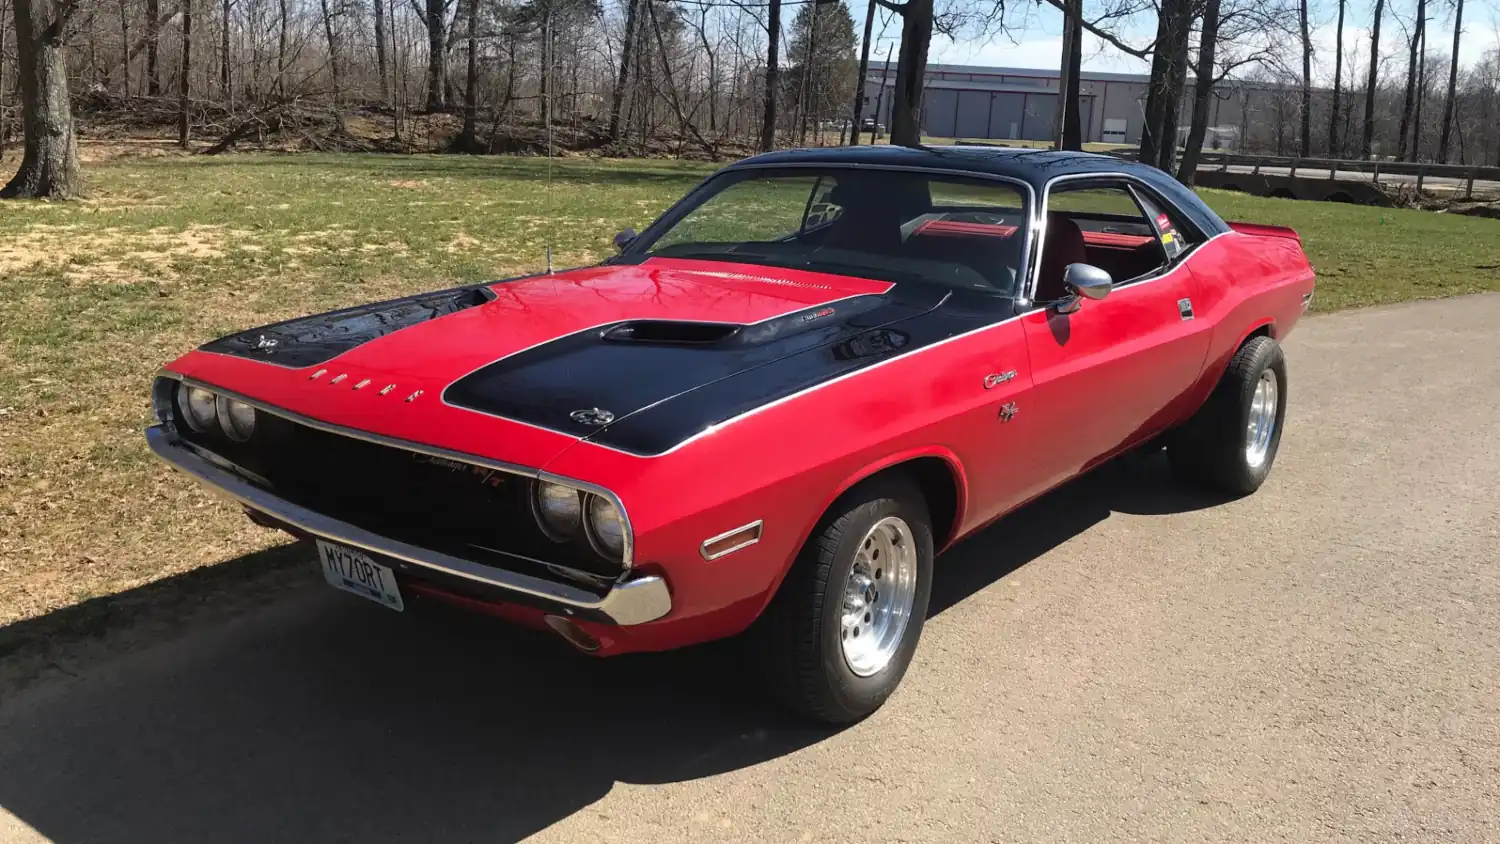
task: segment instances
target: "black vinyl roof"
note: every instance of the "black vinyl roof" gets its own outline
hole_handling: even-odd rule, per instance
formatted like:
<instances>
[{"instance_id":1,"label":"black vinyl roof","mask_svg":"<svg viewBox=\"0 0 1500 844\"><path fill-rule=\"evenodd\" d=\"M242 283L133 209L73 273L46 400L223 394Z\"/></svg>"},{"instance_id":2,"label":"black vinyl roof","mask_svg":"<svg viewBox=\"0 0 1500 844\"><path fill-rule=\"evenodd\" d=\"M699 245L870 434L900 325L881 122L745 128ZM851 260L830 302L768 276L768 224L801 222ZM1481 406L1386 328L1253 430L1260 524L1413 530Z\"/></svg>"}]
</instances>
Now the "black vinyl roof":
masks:
<instances>
[{"instance_id":1,"label":"black vinyl roof","mask_svg":"<svg viewBox=\"0 0 1500 844\"><path fill-rule=\"evenodd\" d=\"M1096 173L1124 173L1139 179L1167 198L1208 235L1229 230L1223 221L1192 192L1162 170L1141 163L1093 153L969 145L910 147L892 145L861 145L857 146L797 149L767 153L742 160L728 168L807 165L895 167L959 171L1013 178L1030 184L1040 198L1048 181L1060 176Z\"/></svg>"}]
</instances>

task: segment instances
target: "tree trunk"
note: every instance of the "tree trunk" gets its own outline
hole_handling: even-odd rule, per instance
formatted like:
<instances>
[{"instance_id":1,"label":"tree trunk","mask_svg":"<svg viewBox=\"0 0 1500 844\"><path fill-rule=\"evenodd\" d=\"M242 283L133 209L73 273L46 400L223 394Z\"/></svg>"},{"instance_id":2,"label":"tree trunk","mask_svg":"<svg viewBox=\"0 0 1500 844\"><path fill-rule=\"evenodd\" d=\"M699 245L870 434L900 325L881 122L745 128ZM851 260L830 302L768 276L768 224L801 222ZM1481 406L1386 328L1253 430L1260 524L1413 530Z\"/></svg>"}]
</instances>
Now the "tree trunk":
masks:
<instances>
[{"instance_id":1,"label":"tree trunk","mask_svg":"<svg viewBox=\"0 0 1500 844\"><path fill-rule=\"evenodd\" d=\"M191 60L192 0L184 0L181 43L181 64L179 76L179 108L178 143L184 148L188 148L190 137L190 120L189 103Z\"/></svg>"},{"instance_id":2,"label":"tree trunk","mask_svg":"<svg viewBox=\"0 0 1500 844\"><path fill-rule=\"evenodd\" d=\"M1189 3L1183 2L1184 16L1176 33L1179 40L1176 56L1173 60L1164 110L1161 136L1165 141L1159 151L1159 157L1154 166L1170 174L1175 162L1178 140L1181 105L1186 82L1189 54L1191 18L1191 8Z\"/></svg>"},{"instance_id":3,"label":"tree trunk","mask_svg":"<svg viewBox=\"0 0 1500 844\"><path fill-rule=\"evenodd\" d=\"M799 108L801 112L798 144L805 147L812 102L815 98L814 87L817 71L816 63L819 28L818 6L813 4L810 11L810 29L807 53L801 74L802 80Z\"/></svg>"},{"instance_id":4,"label":"tree trunk","mask_svg":"<svg viewBox=\"0 0 1500 844\"><path fill-rule=\"evenodd\" d=\"M152 97L160 96L161 90L158 61L158 34L159 28L155 23L160 17L159 0L146 0L146 15L149 28L147 35L146 60L147 94Z\"/></svg>"},{"instance_id":5,"label":"tree trunk","mask_svg":"<svg viewBox=\"0 0 1500 844\"><path fill-rule=\"evenodd\" d=\"M639 0L628 0L624 37L622 43L619 69L611 99L609 134L612 140L618 142L622 136L621 118L625 92L631 66L632 51L635 38Z\"/></svg>"},{"instance_id":6,"label":"tree trunk","mask_svg":"<svg viewBox=\"0 0 1500 844\"><path fill-rule=\"evenodd\" d=\"M426 0L425 11L422 15L422 21L427 29L429 53L428 57L426 109L430 114L445 110L446 104L446 52L445 21L447 0Z\"/></svg>"},{"instance_id":7,"label":"tree trunk","mask_svg":"<svg viewBox=\"0 0 1500 844\"><path fill-rule=\"evenodd\" d=\"M1174 65L1179 52L1177 30L1182 19L1190 14L1188 0L1163 0L1159 16L1146 102L1144 108L1144 121L1139 151L1138 160L1158 167L1165 152L1175 145L1175 129L1168 133L1167 118L1170 107L1171 92L1176 74Z\"/></svg>"},{"instance_id":8,"label":"tree trunk","mask_svg":"<svg viewBox=\"0 0 1500 844\"><path fill-rule=\"evenodd\" d=\"M1080 92L1082 21L1082 0L1068 0L1064 18L1064 28L1061 71L1059 86L1060 105L1055 132L1057 148L1065 150L1082 151L1082 133L1080 109Z\"/></svg>"},{"instance_id":9,"label":"tree trunk","mask_svg":"<svg viewBox=\"0 0 1500 844\"><path fill-rule=\"evenodd\" d=\"M1329 157L1340 158L1342 153L1339 143L1338 130L1339 126L1343 55L1343 38L1345 14L1347 0L1339 0L1336 33L1336 43L1335 72L1331 97L1331 109L1329 125Z\"/></svg>"},{"instance_id":10,"label":"tree trunk","mask_svg":"<svg viewBox=\"0 0 1500 844\"><path fill-rule=\"evenodd\" d=\"M466 84L463 123L459 144L460 149L465 152L473 152L476 147L477 113L478 101L477 25L479 0L467 0L466 34L467 48Z\"/></svg>"},{"instance_id":11,"label":"tree trunk","mask_svg":"<svg viewBox=\"0 0 1500 844\"><path fill-rule=\"evenodd\" d=\"M1361 146L1361 157L1366 160L1371 157L1373 150L1376 90L1378 83L1379 48L1381 22L1384 8L1384 0L1376 0L1372 29L1368 77L1365 98Z\"/></svg>"},{"instance_id":12,"label":"tree trunk","mask_svg":"<svg viewBox=\"0 0 1500 844\"><path fill-rule=\"evenodd\" d=\"M389 77L386 48L385 17L383 0L374 0L373 4L374 12L374 29L378 71L380 78L380 86L382 101L389 106L392 100L392 94ZM286 0L281 0L284 16ZM284 46L285 32L283 27L282 39Z\"/></svg>"},{"instance_id":13,"label":"tree trunk","mask_svg":"<svg viewBox=\"0 0 1500 844\"><path fill-rule=\"evenodd\" d=\"M278 96L285 98L287 93L286 88L286 61L288 45L289 7L290 0L279 0L279 26L277 64L277 82ZM381 0L374 0L378 9Z\"/></svg>"},{"instance_id":14,"label":"tree trunk","mask_svg":"<svg viewBox=\"0 0 1500 844\"><path fill-rule=\"evenodd\" d=\"M1418 0L1417 17L1411 36L1409 46L1409 64L1400 123L1397 159L1403 161L1407 160L1409 146L1408 142L1411 125L1418 68L1418 54L1424 26L1426 7L1426 0Z\"/></svg>"},{"instance_id":15,"label":"tree trunk","mask_svg":"<svg viewBox=\"0 0 1500 844\"><path fill-rule=\"evenodd\" d=\"M323 23L327 42L331 84L331 107L336 123L336 128L339 133L343 133L345 128L341 102L341 77L336 38L333 26L331 11L327 0L320 0Z\"/></svg>"},{"instance_id":16,"label":"tree trunk","mask_svg":"<svg viewBox=\"0 0 1500 844\"><path fill-rule=\"evenodd\" d=\"M1438 157L1439 163L1448 163L1452 128L1456 101L1464 0L1455 0L1455 16L1448 85L1439 148ZM1461 155L1458 163L1462 163Z\"/></svg>"},{"instance_id":17,"label":"tree trunk","mask_svg":"<svg viewBox=\"0 0 1500 844\"><path fill-rule=\"evenodd\" d=\"M126 46L130 44L127 0L119 0L118 9L119 9L122 50L126 50L123 56L123 72L124 96L128 101L133 94L131 68L130 69L131 60ZM0 35L0 41L3 41L3 35Z\"/></svg>"},{"instance_id":18,"label":"tree trunk","mask_svg":"<svg viewBox=\"0 0 1500 844\"><path fill-rule=\"evenodd\" d=\"M230 61L230 22L231 0L222 0L221 42L220 65L220 78L221 94L232 109L233 102L232 95L232 77Z\"/></svg>"},{"instance_id":19,"label":"tree trunk","mask_svg":"<svg viewBox=\"0 0 1500 844\"><path fill-rule=\"evenodd\" d=\"M1195 87L1190 129L1178 171L1177 179L1188 186L1194 183L1212 105L1216 51L1220 13L1220 0L1206 0L1201 30L1198 59L1195 71Z\"/></svg>"},{"instance_id":20,"label":"tree trunk","mask_svg":"<svg viewBox=\"0 0 1500 844\"><path fill-rule=\"evenodd\" d=\"M1426 32L1424 20L1419 41L1417 82L1412 134L1412 142L1409 161L1416 162L1420 157L1420 144L1422 133L1422 114L1427 92L1426 43Z\"/></svg>"},{"instance_id":21,"label":"tree trunk","mask_svg":"<svg viewBox=\"0 0 1500 844\"><path fill-rule=\"evenodd\" d=\"M552 125L551 104L551 76L549 63L551 58L548 51L551 44L551 29L550 12L543 15L543 21L539 31L539 100L541 105L540 114L544 130Z\"/></svg>"},{"instance_id":22,"label":"tree trunk","mask_svg":"<svg viewBox=\"0 0 1500 844\"><path fill-rule=\"evenodd\" d=\"M856 82L854 87L853 108L849 133L849 146L860 144L860 132L864 98L871 46L872 29L876 10L876 0L869 0Z\"/></svg>"},{"instance_id":23,"label":"tree trunk","mask_svg":"<svg viewBox=\"0 0 1500 844\"><path fill-rule=\"evenodd\" d=\"M75 128L72 116L63 33L67 26L66 14L73 7L46 0L14 0L13 14L15 26L24 137L23 157L18 170L0 192L0 198L72 198L82 191L82 176L77 156Z\"/></svg>"},{"instance_id":24,"label":"tree trunk","mask_svg":"<svg viewBox=\"0 0 1500 844\"><path fill-rule=\"evenodd\" d=\"M768 16L767 23L768 38L763 115L760 140L760 151L769 151L774 149L779 79L778 56L779 52L781 24L780 20L781 0L769 0L767 11Z\"/></svg>"},{"instance_id":25,"label":"tree trunk","mask_svg":"<svg viewBox=\"0 0 1500 844\"><path fill-rule=\"evenodd\" d=\"M903 20L902 37L898 59L892 106L890 140L892 144L915 147L920 145L920 141L924 79L934 18L933 0L909 0L902 11Z\"/></svg>"},{"instance_id":26,"label":"tree trunk","mask_svg":"<svg viewBox=\"0 0 1500 844\"><path fill-rule=\"evenodd\" d=\"M1311 152L1311 72L1312 44L1309 31L1308 12L1308 0L1299 0L1299 19L1302 47L1301 109L1300 120L1299 155L1307 158Z\"/></svg>"}]
</instances>

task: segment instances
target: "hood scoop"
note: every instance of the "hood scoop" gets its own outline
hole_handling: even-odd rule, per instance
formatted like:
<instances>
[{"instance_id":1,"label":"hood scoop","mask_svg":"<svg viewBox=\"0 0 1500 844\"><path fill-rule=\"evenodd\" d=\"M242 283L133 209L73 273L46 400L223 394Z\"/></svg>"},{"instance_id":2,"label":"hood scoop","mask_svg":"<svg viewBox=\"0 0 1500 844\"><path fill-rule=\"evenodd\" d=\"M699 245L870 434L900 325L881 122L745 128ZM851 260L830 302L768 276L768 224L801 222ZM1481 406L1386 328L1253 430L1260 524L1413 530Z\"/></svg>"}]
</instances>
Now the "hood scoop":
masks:
<instances>
[{"instance_id":1,"label":"hood scoop","mask_svg":"<svg viewBox=\"0 0 1500 844\"><path fill-rule=\"evenodd\" d=\"M638 320L618 324L603 332L602 339L609 343L632 344L648 344L678 346L706 346L726 341L740 331L743 326L731 323L701 322L662 320Z\"/></svg>"}]
</instances>

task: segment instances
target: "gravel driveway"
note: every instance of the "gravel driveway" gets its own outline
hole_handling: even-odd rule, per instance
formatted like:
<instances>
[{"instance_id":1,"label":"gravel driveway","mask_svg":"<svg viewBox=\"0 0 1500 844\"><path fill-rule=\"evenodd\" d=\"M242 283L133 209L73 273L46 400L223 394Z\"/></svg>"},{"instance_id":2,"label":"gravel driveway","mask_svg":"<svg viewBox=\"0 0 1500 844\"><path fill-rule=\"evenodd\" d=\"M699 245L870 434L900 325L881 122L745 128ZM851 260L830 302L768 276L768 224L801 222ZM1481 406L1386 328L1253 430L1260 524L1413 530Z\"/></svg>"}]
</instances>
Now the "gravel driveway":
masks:
<instances>
[{"instance_id":1,"label":"gravel driveway","mask_svg":"<svg viewBox=\"0 0 1500 844\"><path fill-rule=\"evenodd\" d=\"M505 841L531 835L554 842L793 841L1500 841L1500 294L1308 318L1288 344L1292 400L1277 469L1258 495L1224 504L1174 486L1160 458L1120 461L1033 504L940 559L933 617L902 691L874 718L839 733L810 730L766 711L749 689L732 645L601 662L572 657L553 642L443 611L413 620L324 589L310 563L288 575L295 584L189 628L56 672L0 699L0 841Z\"/></svg>"}]
</instances>

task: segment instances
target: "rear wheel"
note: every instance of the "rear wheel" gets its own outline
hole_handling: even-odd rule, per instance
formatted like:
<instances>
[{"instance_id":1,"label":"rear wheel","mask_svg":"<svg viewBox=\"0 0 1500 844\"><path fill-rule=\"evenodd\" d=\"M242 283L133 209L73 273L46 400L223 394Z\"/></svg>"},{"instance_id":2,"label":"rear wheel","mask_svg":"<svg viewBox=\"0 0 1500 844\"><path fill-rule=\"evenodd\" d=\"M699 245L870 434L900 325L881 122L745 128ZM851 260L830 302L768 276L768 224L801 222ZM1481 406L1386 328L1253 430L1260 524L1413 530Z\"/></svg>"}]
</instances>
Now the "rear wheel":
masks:
<instances>
[{"instance_id":1,"label":"rear wheel","mask_svg":"<svg viewBox=\"0 0 1500 844\"><path fill-rule=\"evenodd\" d=\"M1232 494L1248 494L1259 488L1271 471L1279 446L1285 414L1287 379L1285 358L1278 344L1271 337L1259 336L1250 339L1236 352L1219 384L1201 409L1169 439L1168 454L1173 470L1187 479Z\"/></svg>"},{"instance_id":2,"label":"rear wheel","mask_svg":"<svg viewBox=\"0 0 1500 844\"><path fill-rule=\"evenodd\" d=\"M859 720L881 706L901 681L914 653L925 619L931 582L933 541L927 508L914 484L894 476L859 486L837 502L812 535L758 625L760 659L771 693L801 714L828 723L843 724Z\"/></svg>"}]
</instances>

